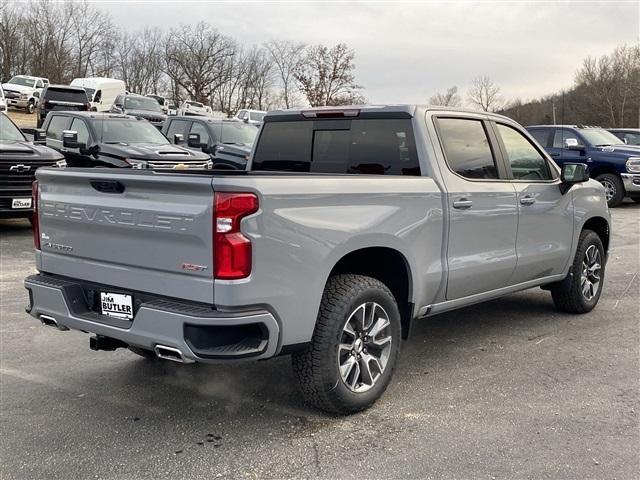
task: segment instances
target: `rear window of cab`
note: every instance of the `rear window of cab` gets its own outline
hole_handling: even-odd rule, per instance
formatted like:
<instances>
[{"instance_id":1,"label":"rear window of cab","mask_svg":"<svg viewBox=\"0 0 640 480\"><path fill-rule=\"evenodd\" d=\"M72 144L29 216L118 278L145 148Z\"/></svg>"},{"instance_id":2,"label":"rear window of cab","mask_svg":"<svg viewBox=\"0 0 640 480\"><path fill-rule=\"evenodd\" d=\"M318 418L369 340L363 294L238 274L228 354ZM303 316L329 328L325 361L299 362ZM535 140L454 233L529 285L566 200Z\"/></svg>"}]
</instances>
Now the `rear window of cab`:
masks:
<instances>
[{"instance_id":1,"label":"rear window of cab","mask_svg":"<svg viewBox=\"0 0 640 480\"><path fill-rule=\"evenodd\" d=\"M334 174L388 175L406 175L417 176L421 174L415 143L414 135L410 119L340 119L330 120L268 122L264 124L254 156L252 170L263 171L280 171Z\"/></svg>"}]
</instances>

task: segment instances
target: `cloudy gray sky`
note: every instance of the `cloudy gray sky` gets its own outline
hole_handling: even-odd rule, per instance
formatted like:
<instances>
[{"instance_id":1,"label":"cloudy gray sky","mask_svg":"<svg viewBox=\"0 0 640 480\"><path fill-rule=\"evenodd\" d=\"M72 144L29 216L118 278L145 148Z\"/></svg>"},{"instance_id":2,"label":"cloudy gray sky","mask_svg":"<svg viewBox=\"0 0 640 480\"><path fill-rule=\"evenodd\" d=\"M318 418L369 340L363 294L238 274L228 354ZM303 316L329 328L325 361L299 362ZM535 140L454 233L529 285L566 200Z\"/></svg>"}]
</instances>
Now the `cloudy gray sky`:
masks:
<instances>
[{"instance_id":1,"label":"cloudy gray sky","mask_svg":"<svg viewBox=\"0 0 640 480\"><path fill-rule=\"evenodd\" d=\"M175 1L170 2L150 1L100 2L100 7L109 11L116 23L128 30L142 29L146 26L168 27L174 23L193 23L204 20L246 45L256 44L273 39L285 39L305 42L330 44L345 42L356 51L356 80L365 87L365 95L371 103L423 103L435 92L456 84L464 92L474 75L487 74L501 86L505 98L534 98L572 86L575 71L585 57L610 53L616 46L640 42L640 0L608 2L404 2L300 2Z\"/></svg>"}]
</instances>

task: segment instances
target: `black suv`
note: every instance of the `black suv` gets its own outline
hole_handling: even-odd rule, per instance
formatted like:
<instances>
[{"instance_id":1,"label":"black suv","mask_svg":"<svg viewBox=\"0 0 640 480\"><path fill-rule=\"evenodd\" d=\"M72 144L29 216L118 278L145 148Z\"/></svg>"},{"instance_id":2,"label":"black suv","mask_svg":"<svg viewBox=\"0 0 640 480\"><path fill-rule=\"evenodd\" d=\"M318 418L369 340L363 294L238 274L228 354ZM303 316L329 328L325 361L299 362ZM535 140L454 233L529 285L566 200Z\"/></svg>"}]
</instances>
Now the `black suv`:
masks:
<instances>
[{"instance_id":1,"label":"black suv","mask_svg":"<svg viewBox=\"0 0 640 480\"><path fill-rule=\"evenodd\" d=\"M149 122L143 119L125 115L93 112L53 112L48 116L44 126L46 134L46 145L64 154L68 167L123 167L165 169L210 168L211 162L208 155L171 144L163 134Z\"/></svg>"},{"instance_id":2,"label":"black suv","mask_svg":"<svg viewBox=\"0 0 640 480\"><path fill-rule=\"evenodd\" d=\"M179 144L186 138L187 147L193 150L201 151L208 154L212 160L214 169L244 170L253 144L259 131L255 126L232 119L217 119L204 117L184 116L172 116L167 119L162 131L171 142Z\"/></svg>"},{"instance_id":3,"label":"black suv","mask_svg":"<svg viewBox=\"0 0 640 480\"><path fill-rule=\"evenodd\" d=\"M155 98L145 96L131 93L122 93L116 98L110 112L130 115L147 120L157 128L161 129L167 117L163 112L161 106Z\"/></svg>"},{"instance_id":4,"label":"black suv","mask_svg":"<svg viewBox=\"0 0 640 480\"><path fill-rule=\"evenodd\" d=\"M625 144L629 145L640 146L640 129L632 128L613 128L608 130L621 140L625 142Z\"/></svg>"},{"instance_id":5,"label":"black suv","mask_svg":"<svg viewBox=\"0 0 640 480\"><path fill-rule=\"evenodd\" d=\"M0 218L17 218L30 216L33 208L32 191L32 185L36 169L42 166L64 166L64 157L57 152L40 144L43 140L43 132L38 131L34 132L36 142L29 142L19 128L4 113L0 113Z\"/></svg>"},{"instance_id":6,"label":"black suv","mask_svg":"<svg viewBox=\"0 0 640 480\"><path fill-rule=\"evenodd\" d=\"M52 111L88 111L92 108L85 90L81 87L58 85L49 85L43 89L37 107L37 125L39 129L42 126L48 113Z\"/></svg>"}]
</instances>

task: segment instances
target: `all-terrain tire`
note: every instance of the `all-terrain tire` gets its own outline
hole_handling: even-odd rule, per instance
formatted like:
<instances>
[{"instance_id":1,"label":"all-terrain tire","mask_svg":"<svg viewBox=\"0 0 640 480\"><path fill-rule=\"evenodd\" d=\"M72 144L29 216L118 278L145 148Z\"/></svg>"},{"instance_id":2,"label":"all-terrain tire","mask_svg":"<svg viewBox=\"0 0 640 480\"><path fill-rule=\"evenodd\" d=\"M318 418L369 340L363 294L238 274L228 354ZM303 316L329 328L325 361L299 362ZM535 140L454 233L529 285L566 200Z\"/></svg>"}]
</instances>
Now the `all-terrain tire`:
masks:
<instances>
[{"instance_id":1,"label":"all-terrain tire","mask_svg":"<svg viewBox=\"0 0 640 480\"><path fill-rule=\"evenodd\" d=\"M312 340L306 350L292 355L292 364L305 400L310 404L327 412L347 415L366 409L374 403L386 390L396 365L400 350L401 328L400 314L395 298L386 285L374 278L359 275L348 274L332 276L328 281L322 299ZM339 348L340 343L344 341L345 327L358 311L366 312L366 305L374 305L370 318L373 325L374 318L388 317L388 325L384 331L385 338L391 337L386 363L381 373L377 370L378 376L371 386L355 382L353 383L369 389L365 391L353 391L354 385L350 388L342 377L340 369L341 361L344 350ZM352 354L358 358L358 362L365 361L366 347L363 356ZM382 308L376 317L376 305ZM376 348L369 343L369 352ZM370 314L362 313L363 319ZM374 329L370 329L368 334L373 334Z\"/></svg>"},{"instance_id":2,"label":"all-terrain tire","mask_svg":"<svg viewBox=\"0 0 640 480\"><path fill-rule=\"evenodd\" d=\"M607 196L607 203L610 208L616 207L620 205L624 199L625 193L624 185L620 177L616 174L606 173L596 177L596 180L603 184L608 193Z\"/></svg>"},{"instance_id":3,"label":"all-terrain tire","mask_svg":"<svg viewBox=\"0 0 640 480\"><path fill-rule=\"evenodd\" d=\"M601 239L594 231L588 230L583 230L580 235L574 260L567 277L561 281L551 285L551 292L554 303L557 309L564 312L573 313L586 313L592 310L596 305L600 297L602 291L605 275L605 254L603 245ZM583 283L582 273L584 269L584 264L586 252L592 245L598 250L600 268L598 274L600 280L595 295L591 298L586 298L583 292Z\"/></svg>"}]
</instances>

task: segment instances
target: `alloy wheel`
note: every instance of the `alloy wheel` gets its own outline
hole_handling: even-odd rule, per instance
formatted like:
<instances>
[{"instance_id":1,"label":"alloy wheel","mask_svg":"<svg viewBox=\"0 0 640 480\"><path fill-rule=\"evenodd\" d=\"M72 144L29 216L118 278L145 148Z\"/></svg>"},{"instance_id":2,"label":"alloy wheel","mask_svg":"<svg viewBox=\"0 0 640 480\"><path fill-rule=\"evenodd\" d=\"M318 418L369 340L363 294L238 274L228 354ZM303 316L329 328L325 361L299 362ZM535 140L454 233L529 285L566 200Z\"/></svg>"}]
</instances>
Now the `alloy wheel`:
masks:
<instances>
[{"instance_id":1,"label":"alloy wheel","mask_svg":"<svg viewBox=\"0 0 640 480\"><path fill-rule=\"evenodd\" d=\"M605 179L601 181L601 183L605 189L605 194L607 202L608 202L615 196L616 192L616 188L614 184L610 181L606 179Z\"/></svg>"},{"instance_id":2,"label":"alloy wheel","mask_svg":"<svg viewBox=\"0 0 640 480\"><path fill-rule=\"evenodd\" d=\"M583 297L588 301L590 301L597 295L600 285L601 279L600 275L601 271L601 257L600 252L595 245L590 245L587 249L582 263L581 282L581 289Z\"/></svg>"},{"instance_id":3,"label":"alloy wheel","mask_svg":"<svg viewBox=\"0 0 640 480\"><path fill-rule=\"evenodd\" d=\"M388 362L392 345L391 324L387 313L382 306L374 302L368 302L360 305L352 312L345 323L342 331L338 348L338 366L342 380L347 388L353 392L360 393L368 391L373 387L384 372Z\"/></svg>"}]
</instances>

